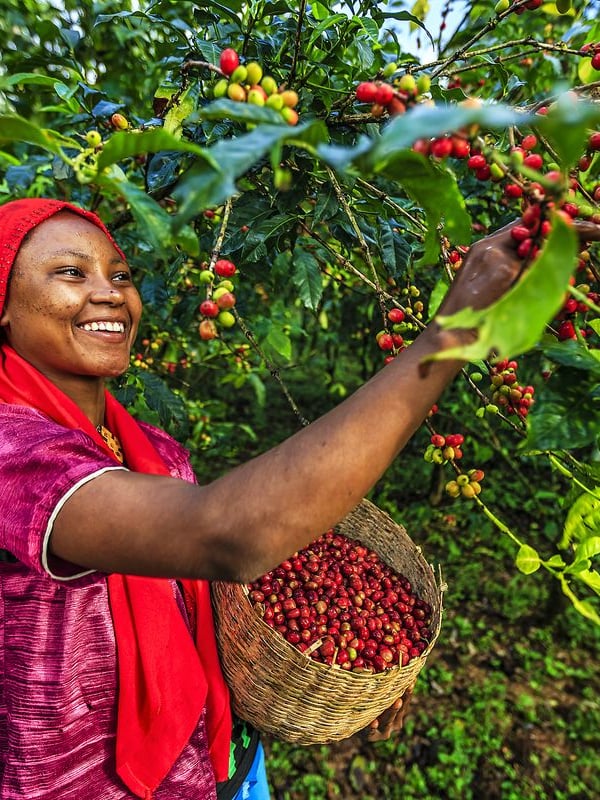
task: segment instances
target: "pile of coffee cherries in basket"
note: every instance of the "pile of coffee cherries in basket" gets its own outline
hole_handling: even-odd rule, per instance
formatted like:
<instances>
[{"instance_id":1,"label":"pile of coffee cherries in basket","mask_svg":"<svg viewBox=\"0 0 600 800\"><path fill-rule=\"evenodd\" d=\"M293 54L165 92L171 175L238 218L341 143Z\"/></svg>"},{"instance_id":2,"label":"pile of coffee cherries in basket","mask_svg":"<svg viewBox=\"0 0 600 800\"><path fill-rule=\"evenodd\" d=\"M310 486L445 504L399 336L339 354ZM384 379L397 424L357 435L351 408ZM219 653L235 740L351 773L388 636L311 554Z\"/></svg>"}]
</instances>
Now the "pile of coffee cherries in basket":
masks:
<instances>
[{"instance_id":1,"label":"pile of coffee cherries in basket","mask_svg":"<svg viewBox=\"0 0 600 800\"><path fill-rule=\"evenodd\" d=\"M425 650L431 637L430 626L432 610L429 604L415 595L409 581L383 562L377 554L357 541L330 530L310 545L249 585L249 599L266 624L283 636L286 640L315 661L355 672L377 673L396 666L405 666Z\"/></svg>"}]
</instances>

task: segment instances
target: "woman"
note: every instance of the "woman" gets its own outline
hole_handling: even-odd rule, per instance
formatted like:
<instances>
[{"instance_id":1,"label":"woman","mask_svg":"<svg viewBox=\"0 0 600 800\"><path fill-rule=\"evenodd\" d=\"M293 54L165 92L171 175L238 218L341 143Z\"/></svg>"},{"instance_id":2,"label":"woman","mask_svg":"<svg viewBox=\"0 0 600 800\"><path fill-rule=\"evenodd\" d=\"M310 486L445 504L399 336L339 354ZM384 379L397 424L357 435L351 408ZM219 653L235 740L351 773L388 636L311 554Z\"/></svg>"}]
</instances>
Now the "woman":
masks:
<instances>
[{"instance_id":1,"label":"woman","mask_svg":"<svg viewBox=\"0 0 600 800\"><path fill-rule=\"evenodd\" d=\"M141 303L124 255L97 216L55 200L17 200L0 208L0 323L3 339L0 368L0 545L7 557L0 567L3 613L3 699L0 703L0 799L151 798L170 800L216 797L215 782L227 779L232 722L213 635L207 580L248 581L270 569L335 523L360 501L412 435L462 363L444 360L421 366L425 357L469 339L470 331L442 331L434 322L409 348L345 402L280 445L205 486L196 486L185 451L164 432L135 420L106 392L104 382L125 372L141 314ZM473 246L443 306L447 314L466 306L487 307L511 285L520 269L507 228ZM400 719L400 702L373 724L385 737ZM600 240L600 227L586 224L581 234L587 239Z\"/></svg>"}]
</instances>

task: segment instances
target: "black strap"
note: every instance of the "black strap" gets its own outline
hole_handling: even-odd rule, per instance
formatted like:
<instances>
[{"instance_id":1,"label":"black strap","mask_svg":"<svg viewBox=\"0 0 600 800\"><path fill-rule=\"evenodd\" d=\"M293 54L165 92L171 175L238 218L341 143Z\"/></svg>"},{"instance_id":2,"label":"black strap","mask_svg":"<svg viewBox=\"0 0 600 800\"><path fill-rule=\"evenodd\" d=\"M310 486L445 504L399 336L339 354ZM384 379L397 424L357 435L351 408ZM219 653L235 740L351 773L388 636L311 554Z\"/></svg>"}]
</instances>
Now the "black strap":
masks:
<instances>
[{"instance_id":1,"label":"black strap","mask_svg":"<svg viewBox=\"0 0 600 800\"><path fill-rule=\"evenodd\" d=\"M0 562L9 563L18 563L18 559L9 551L5 549L0 549Z\"/></svg>"},{"instance_id":2,"label":"black strap","mask_svg":"<svg viewBox=\"0 0 600 800\"><path fill-rule=\"evenodd\" d=\"M240 789L254 761L260 740L259 733L247 723L235 719L232 734L233 755L235 763L235 773L227 780L217 784L217 800L232 800ZM249 743L245 746L242 739L245 732L245 738L251 737Z\"/></svg>"}]
</instances>

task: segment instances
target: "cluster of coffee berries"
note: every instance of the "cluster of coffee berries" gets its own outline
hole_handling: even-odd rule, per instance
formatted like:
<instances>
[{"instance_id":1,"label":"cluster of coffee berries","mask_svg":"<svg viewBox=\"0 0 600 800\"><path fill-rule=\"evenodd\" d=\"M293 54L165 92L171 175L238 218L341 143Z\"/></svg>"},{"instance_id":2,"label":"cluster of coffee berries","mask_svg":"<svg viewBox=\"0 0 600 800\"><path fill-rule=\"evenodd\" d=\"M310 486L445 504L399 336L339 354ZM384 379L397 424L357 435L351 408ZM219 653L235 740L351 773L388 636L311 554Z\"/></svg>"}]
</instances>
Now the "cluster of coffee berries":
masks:
<instances>
[{"instance_id":1,"label":"cluster of coffee berries","mask_svg":"<svg viewBox=\"0 0 600 800\"><path fill-rule=\"evenodd\" d=\"M431 637L430 627L432 612L430 605L415 594L407 578L397 574L374 552L357 541L330 530L310 545L248 586L250 601L264 622L302 652L317 662L357 672L378 673L396 666L405 666L424 652Z\"/></svg>"},{"instance_id":2,"label":"cluster of coffee berries","mask_svg":"<svg viewBox=\"0 0 600 800\"><path fill-rule=\"evenodd\" d=\"M525 418L534 402L534 387L530 385L524 386L519 384L516 372L518 365L517 361L504 359L491 367L490 374L492 398L492 403L510 415L517 414Z\"/></svg>"},{"instance_id":3,"label":"cluster of coffee berries","mask_svg":"<svg viewBox=\"0 0 600 800\"><path fill-rule=\"evenodd\" d=\"M399 331L403 328L403 324L405 317L404 311L399 308L395 307L390 309L387 315L388 322L391 326L391 331L386 329L379 331L376 335L376 340L379 348L392 357L405 348L404 338Z\"/></svg>"},{"instance_id":4,"label":"cluster of coffee berries","mask_svg":"<svg viewBox=\"0 0 600 800\"><path fill-rule=\"evenodd\" d=\"M445 135L429 139L419 139L415 141L412 147L413 151L420 153L425 156L430 156L438 161L443 160L449 157L460 159L464 159L469 157L471 150L471 145L469 140L466 135L460 133Z\"/></svg>"},{"instance_id":5,"label":"cluster of coffee berries","mask_svg":"<svg viewBox=\"0 0 600 800\"><path fill-rule=\"evenodd\" d=\"M481 493L481 482L484 477L484 472L479 469L472 469L465 473L461 473L457 478L446 483L445 490L450 497L456 498L461 496L468 499L472 499Z\"/></svg>"},{"instance_id":6,"label":"cluster of coffee berries","mask_svg":"<svg viewBox=\"0 0 600 800\"><path fill-rule=\"evenodd\" d=\"M199 312L202 318L198 329L201 340L210 340L217 337L219 327L227 329L235 325L235 317L231 310L236 305L236 298L234 294L234 284L230 279L236 274L237 268L229 259L218 259L213 266L202 270L199 277L201 284L206 285L206 299L199 304Z\"/></svg>"},{"instance_id":7,"label":"cluster of coffee berries","mask_svg":"<svg viewBox=\"0 0 600 800\"><path fill-rule=\"evenodd\" d=\"M391 84L381 80L363 82L358 85L355 95L358 102L370 104L372 117L380 117L386 112L390 117L403 114L416 103L421 101L423 95L429 92L431 81L428 75L423 75L416 78L407 72Z\"/></svg>"},{"instance_id":8,"label":"cluster of coffee berries","mask_svg":"<svg viewBox=\"0 0 600 800\"><path fill-rule=\"evenodd\" d=\"M556 330L556 334L559 341L563 341L577 338L576 325L585 324L585 318L580 315L587 315L590 309L586 303L568 295L552 326ZM593 304L598 306L600 302L600 293L591 290L589 284L580 284L575 288ZM585 338L593 334L592 328L583 327L578 327L579 336ZM579 269L587 268L588 259L581 258L582 254L589 257L589 251L584 251L580 256Z\"/></svg>"},{"instance_id":9,"label":"cluster of coffee berries","mask_svg":"<svg viewBox=\"0 0 600 800\"><path fill-rule=\"evenodd\" d=\"M583 46L580 51L581 55L591 57L591 66L596 70L600 70L600 43L596 42L597 43L588 43Z\"/></svg>"},{"instance_id":10,"label":"cluster of coffee berries","mask_svg":"<svg viewBox=\"0 0 600 800\"><path fill-rule=\"evenodd\" d=\"M449 249L447 253L447 260L451 269L455 272L459 270L463 262L464 257L469 250L469 246L458 246Z\"/></svg>"},{"instance_id":11,"label":"cluster of coffee berries","mask_svg":"<svg viewBox=\"0 0 600 800\"><path fill-rule=\"evenodd\" d=\"M430 463L444 464L450 461L460 460L463 456L462 447L465 437L461 434L449 434L445 436L435 433L431 435L430 442L424 454L424 460Z\"/></svg>"},{"instance_id":12,"label":"cluster of coffee berries","mask_svg":"<svg viewBox=\"0 0 600 800\"><path fill-rule=\"evenodd\" d=\"M263 67L255 60L242 65L237 53L232 47L221 51L219 67L224 77L219 80L213 88L213 95L215 99L226 97L237 102L243 102L253 105L267 107L279 112L283 120L290 125L296 125L299 118L298 113L295 109L299 101L297 93L290 89L280 88L273 76L263 75Z\"/></svg>"}]
</instances>

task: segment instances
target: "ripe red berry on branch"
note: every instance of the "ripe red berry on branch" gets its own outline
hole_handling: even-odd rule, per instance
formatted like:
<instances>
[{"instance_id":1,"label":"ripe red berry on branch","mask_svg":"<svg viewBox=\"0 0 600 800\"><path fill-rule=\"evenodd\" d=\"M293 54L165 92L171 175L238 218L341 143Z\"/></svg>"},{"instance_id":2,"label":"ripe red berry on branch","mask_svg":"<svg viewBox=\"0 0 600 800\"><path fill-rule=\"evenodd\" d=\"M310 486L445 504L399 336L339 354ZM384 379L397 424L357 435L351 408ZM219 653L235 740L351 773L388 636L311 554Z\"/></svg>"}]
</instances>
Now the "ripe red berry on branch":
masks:
<instances>
[{"instance_id":1,"label":"ripe red berry on branch","mask_svg":"<svg viewBox=\"0 0 600 800\"><path fill-rule=\"evenodd\" d=\"M232 75L239 65L239 57L236 51L232 48L226 48L221 52L219 62L220 68L223 73L228 76Z\"/></svg>"}]
</instances>

